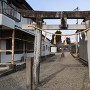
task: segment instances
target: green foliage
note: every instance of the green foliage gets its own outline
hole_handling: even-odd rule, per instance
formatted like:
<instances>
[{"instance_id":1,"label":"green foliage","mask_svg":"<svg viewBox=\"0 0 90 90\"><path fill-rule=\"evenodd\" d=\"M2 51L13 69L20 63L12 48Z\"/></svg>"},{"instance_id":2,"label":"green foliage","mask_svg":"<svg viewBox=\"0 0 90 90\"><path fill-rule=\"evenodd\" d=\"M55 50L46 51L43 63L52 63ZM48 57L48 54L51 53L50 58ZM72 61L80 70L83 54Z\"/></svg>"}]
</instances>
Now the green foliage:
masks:
<instances>
[{"instance_id":1,"label":"green foliage","mask_svg":"<svg viewBox=\"0 0 90 90\"><path fill-rule=\"evenodd\" d=\"M51 43L53 44L54 42L54 35L52 35Z\"/></svg>"},{"instance_id":2,"label":"green foliage","mask_svg":"<svg viewBox=\"0 0 90 90\"><path fill-rule=\"evenodd\" d=\"M76 44L72 43L69 45L72 47L76 46Z\"/></svg>"},{"instance_id":3,"label":"green foliage","mask_svg":"<svg viewBox=\"0 0 90 90\"><path fill-rule=\"evenodd\" d=\"M71 53L75 53L76 51L76 44L72 43L71 45L70 43Z\"/></svg>"},{"instance_id":4,"label":"green foliage","mask_svg":"<svg viewBox=\"0 0 90 90\"><path fill-rule=\"evenodd\" d=\"M70 38L67 37L66 40L67 44L70 44L71 42Z\"/></svg>"},{"instance_id":5,"label":"green foliage","mask_svg":"<svg viewBox=\"0 0 90 90\"><path fill-rule=\"evenodd\" d=\"M58 35L56 37L56 44L61 43L61 37L62 36ZM63 32L59 31L56 31L55 34L61 34ZM54 35L52 35L52 39L51 42L53 45L54 39Z\"/></svg>"}]
</instances>

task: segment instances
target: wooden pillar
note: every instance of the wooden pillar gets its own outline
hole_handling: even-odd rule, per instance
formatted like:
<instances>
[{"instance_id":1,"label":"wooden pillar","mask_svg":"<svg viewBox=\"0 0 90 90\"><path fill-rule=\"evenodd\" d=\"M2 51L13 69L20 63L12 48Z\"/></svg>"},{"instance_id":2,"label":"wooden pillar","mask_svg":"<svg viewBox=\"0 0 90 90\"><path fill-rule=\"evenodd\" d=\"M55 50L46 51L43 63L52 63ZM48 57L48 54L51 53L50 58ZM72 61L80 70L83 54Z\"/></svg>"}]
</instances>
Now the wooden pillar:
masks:
<instances>
[{"instance_id":1,"label":"wooden pillar","mask_svg":"<svg viewBox=\"0 0 90 90\"><path fill-rule=\"evenodd\" d=\"M1 51L0 53L0 64L1 62ZM1 39L0 41L0 51L1 49Z\"/></svg>"},{"instance_id":2,"label":"wooden pillar","mask_svg":"<svg viewBox=\"0 0 90 90\"><path fill-rule=\"evenodd\" d=\"M31 58L26 58L26 84L27 90L32 90L32 71L31 68L32 70Z\"/></svg>"},{"instance_id":3,"label":"wooden pillar","mask_svg":"<svg viewBox=\"0 0 90 90\"><path fill-rule=\"evenodd\" d=\"M24 63L26 58L26 53L25 48L26 50L25 46L25 42L23 42L23 47L24 59Z\"/></svg>"},{"instance_id":4,"label":"wooden pillar","mask_svg":"<svg viewBox=\"0 0 90 90\"><path fill-rule=\"evenodd\" d=\"M14 64L14 48L15 36L15 30L13 30L12 33L12 59L11 63Z\"/></svg>"},{"instance_id":5,"label":"wooden pillar","mask_svg":"<svg viewBox=\"0 0 90 90\"><path fill-rule=\"evenodd\" d=\"M27 41L25 44L25 57L27 57Z\"/></svg>"}]
</instances>

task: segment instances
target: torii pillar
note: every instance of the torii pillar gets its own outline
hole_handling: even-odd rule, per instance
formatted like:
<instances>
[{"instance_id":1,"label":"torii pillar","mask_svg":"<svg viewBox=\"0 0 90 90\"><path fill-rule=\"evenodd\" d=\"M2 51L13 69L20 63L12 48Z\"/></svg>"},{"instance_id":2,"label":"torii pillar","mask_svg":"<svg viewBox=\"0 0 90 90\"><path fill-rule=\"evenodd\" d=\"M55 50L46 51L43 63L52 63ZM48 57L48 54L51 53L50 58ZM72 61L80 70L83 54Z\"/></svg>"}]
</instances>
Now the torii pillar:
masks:
<instances>
[{"instance_id":1,"label":"torii pillar","mask_svg":"<svg viewBox=\"0 0 90 90\"><path fill-rule=\"evenodd\" d=\"M88 38L87 42L87 46L88 58L88 62L89 74L89 83L90 81L90 30L88 31L87 32L87 38ZM90 28L90 20L88 20L84 23L86 23L86 28Z\"/></svg>"},{"instance_id":2,"label":"torii pillar","mask_svg":"<svg viewBox=\"0 0 90 90\"><path fill-rule=\"evenodd\" d=\"M87 47L88 59L88 63L89 75L89 85L90 83L90 30L88 31L87 32ZM90 20L87 20L86 22L85 20L86 28L90 28Z\"/></svg>"},{"instance_id":3,"label":"torii pillar","mask_svg":"<svg viewBox=\"0 0 90 90\"><path fill-rule=\"evenodd\" d=\"M40 66L41 52L41 43L42 39L41 41L42 32L41 31L36 29L35 39L34 50L34 62L33 71L33 75L34 87L38 85L40 80L39 81L40 77L39 79L40 71ZM42 28L42 19L38 17L37 16L36 21L37 27Z\"/></svg>"}]
</instances>

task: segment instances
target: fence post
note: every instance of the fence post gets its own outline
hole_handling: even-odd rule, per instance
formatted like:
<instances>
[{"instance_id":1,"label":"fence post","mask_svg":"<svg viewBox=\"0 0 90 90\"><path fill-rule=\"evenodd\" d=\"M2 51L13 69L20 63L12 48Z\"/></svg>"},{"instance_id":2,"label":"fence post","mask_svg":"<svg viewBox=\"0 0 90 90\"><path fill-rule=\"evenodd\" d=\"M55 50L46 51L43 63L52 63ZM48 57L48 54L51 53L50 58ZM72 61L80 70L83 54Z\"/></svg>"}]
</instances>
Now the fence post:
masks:
<instances>
[{"instance_id":1,"label":"fence post","mask_svg":"<svg viewBox=\"0 0 90 90\"><path fill-rule=\"evenodd\" d=\"M32 71L32 62L31 58L26 58L26 86L27 90L32 90L33 86L32 82L33 83L32 81L32 76L33 78L32 74L33 76Z\"/></svg>"}]
</instances>

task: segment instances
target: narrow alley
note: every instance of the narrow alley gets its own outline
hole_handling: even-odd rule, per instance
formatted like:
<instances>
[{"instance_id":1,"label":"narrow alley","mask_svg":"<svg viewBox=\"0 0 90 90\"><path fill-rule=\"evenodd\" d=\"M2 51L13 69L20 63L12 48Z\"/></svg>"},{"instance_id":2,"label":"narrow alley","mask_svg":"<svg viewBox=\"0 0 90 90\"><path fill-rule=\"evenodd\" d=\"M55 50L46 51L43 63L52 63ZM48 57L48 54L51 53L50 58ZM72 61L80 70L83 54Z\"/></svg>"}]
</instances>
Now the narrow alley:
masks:
<instances>
[{"instance_id":1,"label":"narrow alley","mask_svg":"<svg viewBox=\"0 0 90 90\"><path fill-rule=\"evenodd\" d=\"M82 64L82 63L72 57L69 52L66 52L65 55L65 57L61 58L60 53L57 53L56 56L55 56L51 58L47 61L45 63L41 64L41 75L40 73L41 81L41 85L39 87L40 90L88 90L88 86L86 86L88 82L87 79L88 81L88 67L83 65Z\"/></svg>"},{"instance_id":2,"label":"narrow alley","mask_svg":"<svg viewBox=\"0 0 90 90\"><path fill-rule=\"evenodd\" d=\"M69 52L66 52L65 55L65 57L61 58L61 53L56 53L56 55L52 57L48 58L48 59L41 63L40 79L40 83L37 88L37 90L90 90L90 86L88 84L88 67L83 65L81 65L83 64L74 58L72 56ZM4 77L0 78L0 90L26 90L26 78L25 69L21 71L19 71L17 72Z\"/></svg>"}]
</instances>

